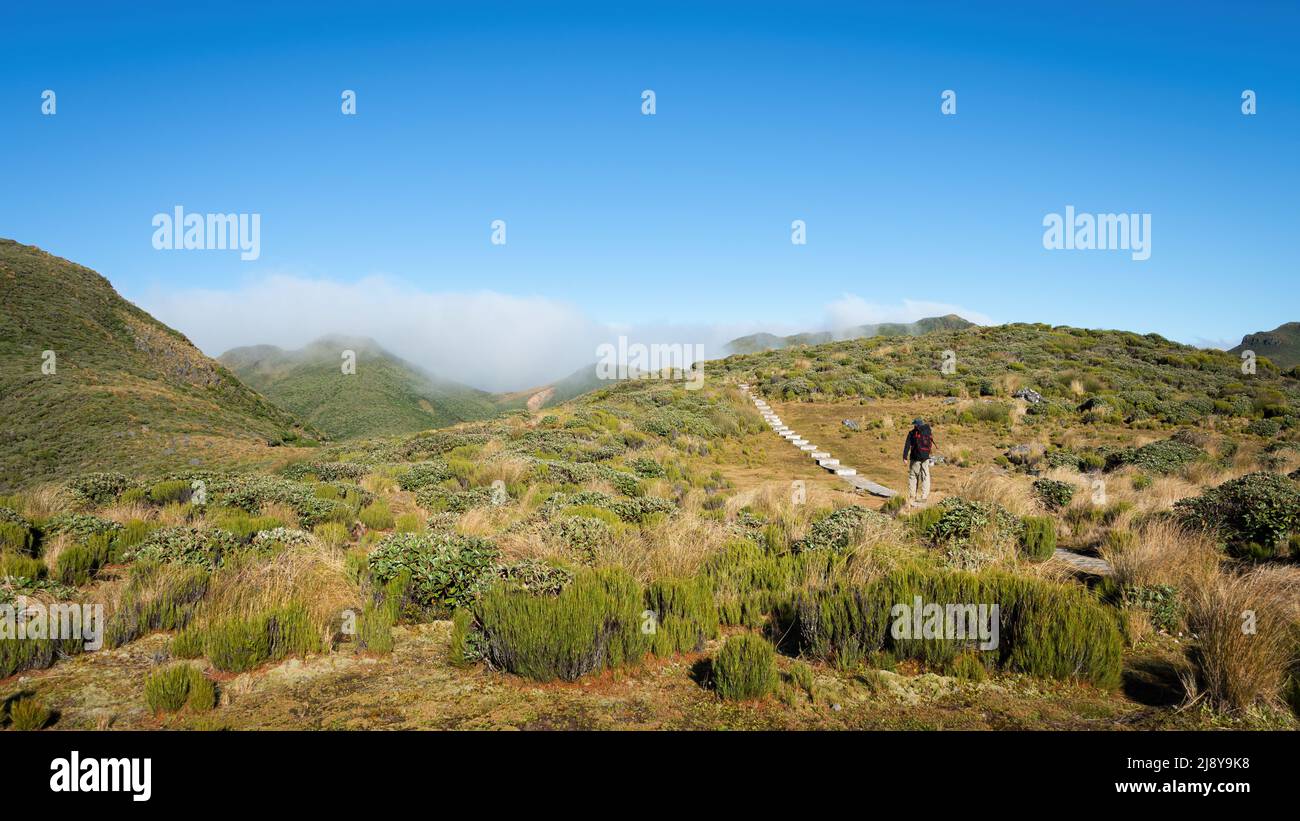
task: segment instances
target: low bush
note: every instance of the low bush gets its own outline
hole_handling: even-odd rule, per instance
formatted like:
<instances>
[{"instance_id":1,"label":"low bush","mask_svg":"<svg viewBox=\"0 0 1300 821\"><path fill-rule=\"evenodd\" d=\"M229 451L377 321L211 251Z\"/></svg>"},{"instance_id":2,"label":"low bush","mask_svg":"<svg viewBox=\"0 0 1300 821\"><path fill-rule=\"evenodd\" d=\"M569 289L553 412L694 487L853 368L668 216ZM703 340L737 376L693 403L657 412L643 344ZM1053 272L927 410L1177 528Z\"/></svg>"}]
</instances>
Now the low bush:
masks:
<instances>
[{"instance_id":1,"label":"low bush","mask_svg":"<svg viewBox=\"0 0 1300 821\"><path fill-rule=\"evenodd\" d=\"M1049 511L1056 511L1069 506L1075 491L1075 486L1067 482L1044 478L1036 480L1033 484L1033 494L1043 508Z\"/></svg>"},{"instance_id":2,"label":"low bush","mask_svg":"<svg viewBox=\"0 0 1300 821\"><path fill-rule=\"evenodd\" d=\"M15 511L6 507L0 507L0 550L29 555L34 555L37 541L37 533L31 522Z\"/></svg>"},{"instance_id":3,"label":"low bush","mask_svg":"<svg viewBox=\"0 0 1300 821\"><path fill-rule=\"evenodd\" d=\"M123 474L115 472L101 472L83 475L67 482L66 487L80 502L94 506L102 506L113 502L130 484L130 480Z\"/></svg>"},{"instance_id":4,"label":"low bush","mask_svg":"<svg viewBox=\"0 0 1300 821\"><path fill-rule=\"evenodd\" d=\"M21 731L32 731L44 729L50 722L53 716L52 712L35 696L28 694L24 694L7 700L4 711L7 715L10 729Z\"/></svg>"},{"instance_id":5,"label":"low bush","mask_svg":"<svg viewBox=\"0 0 1300 821\"><path fill-rule=\"evenodd\" d=\"M988 529L997 540L1019 538L1023 528L1022 522L1007 510L994 502L971 501L960 497L947 497L931 510L938 510L937 517L922 533L925 537L937 544L966 542L979 531Z\"/></svg>"},{"instance_id":6,"label":"low bush","mask_svg":"<svg viewBox=\"0 0 1300 821\"><path fill-rule=\"evenodd\" d=\"M214 571L228 556L245 548L239 537L222 529L203 529L181 526L161 529L150 534L142 541L124 554L124 559L136 561L141 560L183 564Z\"/></svg>"},{"instance_id":7,"label":"low bush","mask_svg":"<svg viewBox=\"0 0 1300 821\"><path fill-rule=\"evenodd\" d=\"M1205 453L1200 447L1173 438L1149 443L1137 448L1126 448L1106 454L1105 470L1113 470L1126 465L1133 465L1149 473L1167 474L1172 473L1190 463L1205 458Z\"/></svg>"},{"instance_id":8,"label":"low bush","mask_svg":"<svg viewBox=\"0 0 1300 821\"><path fill-rule=\"evenodd\" d=\"M377 500L361 510L359 516L361 522L368 528L374 530L388 530L394 527L395 519L387 503L382 500Z\"/></svg>"},{"instance_id":9,"label":"low bush","mask_svg":"<svg viewBox=\"0 0 1300 821\"><path fill-rule=\"evenodd\" d=\"M1056 550L1057 537L1054 518L1045 516L1041 517L1026 517L1022 520L1024 526L1020 539L1021 552L1028 558L1034 561L1042 561L1052 557Z\"/></svg>"},{"instance_id":10,"label":"low bush","mask_svg":"<svg viewBox=\"0 0 1300 821\"><path fill-rule=\"evenodd\" d=\"M397 607L387 602L380 604L368 603L358 618L357 627L357 643L362 649L383 654L391 653L394 646L393 627L397 617Z\"/></svg>"},{"instance_id":11,"label":"low bush","mask_svg":"<svg viewBox=\"0 0 1300 821\"><path fill-rule=\"evenodd\" d=\"M649 636L641 631L645 596L639 584L622 569L583 570L559 595L535 595L502 583L488 588L473 606L485 659L498 668L539 681L561 680L572 681L586 674L639 661L649 648Z\"/></svg>"},{"instance_id":12,"label":"low bush","mask_svg":"<svg viewBox=\"0 0 1300 821\"><path fill-rule=\"evenodd\" d=\"M795 552L824 550L836 553L844 553L855 547L865 530L869 521L882 515L867 508L855 505L850 505L833 511L828 515L813 523L805 537L791 545Z\"/></svg>"},{"instance_id":13,"label":"low bush","mask_svg":"<svg viewBox=\"0 0 1300 821\"><path fill-rule=\"evenodd\" d=\"M148 499L155 504L163 505L171 503L181 503L189 501L193 492L191 482L184 480L165 480L154 484L148 491Z\"/></svg>"},{"instance_id":14,"label":"low bush","mask_svg":"<svg viewBox=\"0 0 1300 821\"><path fill-rule=\"evenodd\" d=\"M697 652L703 649L704 641L717 638L719 631L719 617L712 586L706 577L699 576L686 579L662 579L652 582L646 589L646 612L641 629L651 629L651 651L661 656L684 652Z\"/></svg>"},{"instance_id":15,"label":"low bush","mask_svg":"<svg viewBox=\"0 0 1300 821\"><path fill-rule=\"evenodd\" d=\"M207 591L210 579L208 571L203 568L185 565L143 561L132 566L127 584L108 624L105 637L106 647L117 648L154 630L180 630L189 624L198 603Z\"/></svg>"},{"instance_id":16,"label":"low bush","mask_svg":"<svg viewBox=\"0 0 1300 821\"><path fill-rule=\"evenodd\" d=\"M204 654L216 669L226 672L243 672L267 662L281 659L289 655L304 655L322 650L322 639L311 621L308 609L300 603L292 603L250 617L240 616L230 617L205 626L200 633Z\"/></svg>"},{"instance_id":17,"label":"low bush","mask_svg":"<svg viewBox=\"0 0 1300 821\"><path fill-rule=\"evenodd\" d=\"M384 586L404 571L410 576L405 596L413 617L420 618L443 616L458 607L466 607L496 577L495 565L499 552L492 542L476 537L445 533L425 535L402 533L386 536L369 556L369 567L376 583Z\"/></svg>"},{"instance_id":18,"label":"low bush","mask_svg":"<svg viewBox=\"0 0 1300 821\"><path fill-rule=\"evenodd\" d=\"M863 586L839 586L800 594L794 606L795 627L802 649L811 656L851 667L861 663L869 655L883 650L942 668L962 652L981 650L990 653L990 664L1045 677L1086 680L1106 689L1120 683L1122 640L1116 615L1089 591L1073 586L991 571L977 573L907 566L890 572ZM894 610L900 604L912 609L916 601L939 608L926 616L922 636L913 636L904 611ZM980 605L997 607L997 622L979 626L998 629L996 636L975 636L971 620ZM998 639L996 648L981 648L991 637Z\"/></svg>"},{"instance_id":19,"label":"low bush","mask_svg":"<svg viewBox=\"0 0 1300 821\"><path fill-rule=\"evenodd\" d=\"M712 675L715 689L720 697L729 700L748 700L760 698L770 692L775 681L774 648L765 638L751 634L739 634L728 639L712 663Z\"/></svg>"},{"instance_id":20,"label":"low bush","mask_svg":"<svg viewBox=\"0 0 1300 821\"><path fill-rule=\"evenodd\" d=\"M1294 481L1280 475L1267 473L1254 473L1228 481L1196 497L1181 499L1174 504L1175 513L1184 525L1192 529L1206 529L1215 532L1233 553L1256 558L1276 557L1286 550L1289 535L1300 530L1300 489Z\"/></svg>"},{"instance_id":21,"label":"low bush","mask_svg":"<svg viewBox=\"0 0 1300 821\"><path fill-rule=\"evenodd\" d=\"M144 691L146 703L154 713L167 712L176 712L188 705L193 712L206 712L216 706L216 693L215 684L196 668L188 664L180 663L163 668L148 675L145 680Z\"/></svg>"},{"instance_id":22,"label":"low bush","mask_svg":"<svg viewBox=\"0 0 1300 821\"><path fill-rule=\"evenodd\" d=\"M0 579L7 577L23 578L35 581L45 578L47 574L47 567L44 561L30 556L0 551Z\"/></svg>"},{"instance_id":23,"label":"low bush","mask_svg":"<svg viewBox=\"0 0 1300 821\"><path fill-rule=\"evenodd\" d=\"M60 583L75 586L86 584L97 570L109 561L112 551L112 536L105 533L93 537L84 542L70 545L59 552L56 561L56 570L55 577Z\"/></svg>"},{"instance_id":24,"label":"low bush","mask_svg":"<svg viewBox=\"0 0 1300 821\"><path fill-rule=\"evenodd\" d=\"M350 539L350 534L346 525L335 522L327 522L315 526L313 533L322 544L334 548L343 547Z\"/></svg>"}]
</instances>

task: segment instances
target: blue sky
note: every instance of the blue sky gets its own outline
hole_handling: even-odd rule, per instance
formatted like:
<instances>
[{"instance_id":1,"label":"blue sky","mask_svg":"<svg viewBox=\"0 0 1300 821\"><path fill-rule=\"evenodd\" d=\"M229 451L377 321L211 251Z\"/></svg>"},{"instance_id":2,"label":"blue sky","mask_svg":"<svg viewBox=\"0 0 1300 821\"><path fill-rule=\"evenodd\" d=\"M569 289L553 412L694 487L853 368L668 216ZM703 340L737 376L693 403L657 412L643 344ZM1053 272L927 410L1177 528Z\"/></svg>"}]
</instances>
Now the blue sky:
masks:
<instances>
[{"instance_id":1,"label":"blue sky","mask_svg":"<svg viewBox=\"0 0 1300 821\"><path fill-rule=\"evenodd\" d=\"M484 319L518 344L571 326L699 330L807 329L840 321L910 317L939 302L991 319L1155 331L1189 343L1220 341L1299 319L1296 183L1300 182L1300 13L1294 3L1174 4L852 4L606 4L514 4L135 4L126 12L60 2L9 7L0 59L0 233L88 265L214 354L233 344L306 342L322 323L300 316L301 290L326 281L357 313L350 332L384 329L383 301L354 299L364 277L378 278L398 306L451 293L477 292L448 313L511 307ZM1069 204L1081 211L1151 213L1153 254L1143 263L1122 252L1044 250L1042 219ZM261 213L261 257L245 263L232 251L155 251L151 218L180 204L190 211ZM507 246L488 242L493 219L507 220ZM341 90L358 92L357 116L340 114ZM1258 115L1241 115L1242 89L1258 93ZM793 219L807 221L808 245L790 244ZM956 117L939 113L945 88L959 95ZM55 117L39 112L44 88L58 93ZM641 90L657 92L657 114L641 115ZM260 313L247 304L256 299L284 301ZM538 307L552 324L527 324ZM396 347L422 345L413 330Z\"/></svg>"}]
</instances>

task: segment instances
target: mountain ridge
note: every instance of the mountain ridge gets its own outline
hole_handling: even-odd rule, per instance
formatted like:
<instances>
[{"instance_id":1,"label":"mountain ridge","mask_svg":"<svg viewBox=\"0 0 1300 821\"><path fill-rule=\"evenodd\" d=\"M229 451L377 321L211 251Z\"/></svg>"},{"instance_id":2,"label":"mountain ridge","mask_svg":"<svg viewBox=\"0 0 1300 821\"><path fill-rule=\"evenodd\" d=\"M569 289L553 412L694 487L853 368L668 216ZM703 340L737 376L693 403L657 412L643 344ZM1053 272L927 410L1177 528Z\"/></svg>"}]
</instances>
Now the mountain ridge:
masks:
<instances>
[{"instance_id":1,"label":"mountain ridge","mask_svg":"<svg viewBox=\"0 0 1300 821\"><path fill-rule=\"evenodd\" d=\"M723 348L727 355L754 353L770 350L778 350L798 345L818 345L831 342L880 336L917 336L939 330L958 330L977 325L951 312L947 315L923 318L910 323L873 323L854 326L836 331L806 332L783 336L762 332L736 338L728 342Z\"/></svg>"}]
</instances>

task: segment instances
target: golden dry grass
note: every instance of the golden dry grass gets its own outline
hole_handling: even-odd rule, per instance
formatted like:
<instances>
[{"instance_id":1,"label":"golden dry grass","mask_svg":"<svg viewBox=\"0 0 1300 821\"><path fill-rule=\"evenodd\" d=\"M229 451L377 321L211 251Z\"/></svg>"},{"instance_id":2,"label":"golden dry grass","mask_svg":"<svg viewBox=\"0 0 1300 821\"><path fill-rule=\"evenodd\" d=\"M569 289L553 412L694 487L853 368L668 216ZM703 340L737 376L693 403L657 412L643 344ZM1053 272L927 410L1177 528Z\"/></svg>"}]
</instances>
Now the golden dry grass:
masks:
<instances>
[{"instance_id":1,"label":"golden dry grass","mask_svg":"<svg viewBox=\"0 0 1300 821\"><path fill-rule=\"evenodd\" d=\"M1187 598L1187 621L1197 640L1190 654L1192 665L1182 678L1190 702L1203 699L1219 710L1236 713L1260 705L1278 705L1288 671L1297 663L1297 622L1300 618L1300 569L1286 567L1265 567L1241 573L1219 573L1194 586Z\"/></svg>"},{"instance_id":2,"label":"golden dry grass","mask_svg":"<svg viewBox=\"0 0 1300 821\"><path fill-rule=\"evenodd\" d=\"M1217 575L1220 559L1218 547L1206 534L1189 531L1172 522L1156 519L1148 522L1135 534L1135 538L1128 544L1109 543L1101 548L1101 556L1112 566L1118 584L1141 586L1169 585L1188 590L1205 585Z\"/></svg>"},{"instance_id":3,"label":"golden dry grass","mask_svg":"<svg viewBox=\"0 0 1300 821\"><path fill-rule=\"evenodd\" d=\"M236 558L213 574L209 587L198 612L198 617L206 623L234 616L252 617L293 601L302 601L308 608L314 623L323 627L340 617L344 610L357 608L361 600L360 591L346 576L341 553L314 544L284 550L268 558L249 556Z\"/></svg>"}]
</instances>

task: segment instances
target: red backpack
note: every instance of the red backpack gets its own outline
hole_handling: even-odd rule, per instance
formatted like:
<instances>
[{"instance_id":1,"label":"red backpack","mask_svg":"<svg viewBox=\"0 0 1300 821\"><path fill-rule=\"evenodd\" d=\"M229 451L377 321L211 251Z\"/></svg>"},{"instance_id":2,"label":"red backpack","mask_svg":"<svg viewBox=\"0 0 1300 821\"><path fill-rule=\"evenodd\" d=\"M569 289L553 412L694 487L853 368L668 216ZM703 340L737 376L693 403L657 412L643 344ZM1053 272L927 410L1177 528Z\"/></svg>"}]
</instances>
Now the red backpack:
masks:
<instances>
[{"instance_id":1,"label":"red backpack","mask_svg":"<svg viewBox=\"0 0 1300 821\"><path fill-rule=\"evenodd\" d=\"M933 443L931 431L928 429L914 429L913 447L911 453L911 459L914 461L922 461L930 458Z\"/></svg>"}]
</instances>

